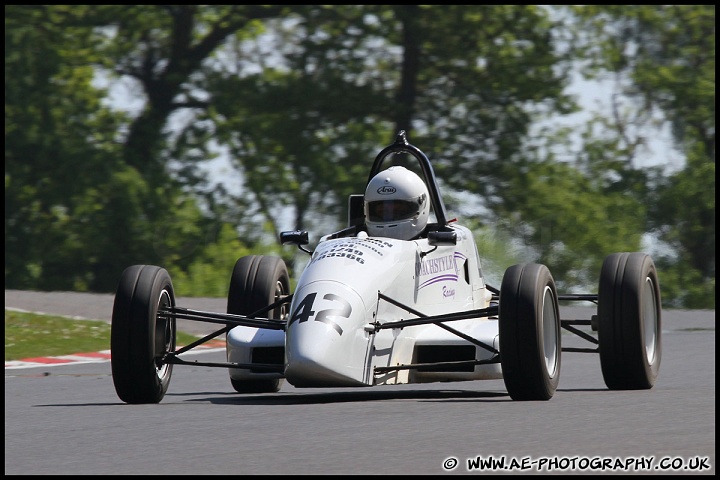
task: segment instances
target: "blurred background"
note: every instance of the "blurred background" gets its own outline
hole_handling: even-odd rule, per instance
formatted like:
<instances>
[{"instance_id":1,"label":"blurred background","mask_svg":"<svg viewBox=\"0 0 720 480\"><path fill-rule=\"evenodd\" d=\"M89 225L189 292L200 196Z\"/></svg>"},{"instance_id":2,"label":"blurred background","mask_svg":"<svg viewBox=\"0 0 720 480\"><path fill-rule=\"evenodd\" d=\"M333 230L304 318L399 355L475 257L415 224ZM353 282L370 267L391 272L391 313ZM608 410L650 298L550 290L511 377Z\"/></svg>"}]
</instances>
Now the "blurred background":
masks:
<instances>
[{"instance_id":1,"label":"blurred background","mask_svg":"<svg viewBox=\"0 0 720 480\"><path fill-rule=\"evenodd\" d=\"M650 252L659 271L664 307L715 309L715 7L711 5L557 6L517 5L299 5L140 5L118 6L56 5L5 5L5 289L113 293L124 269L133 264L159 264L171 273L177 296L226 297L234 261L247 254L280 254L296 277L308 255L278 243L280 230L309 229L312 246L323 234L347 226L347 195L363 192L374 157L402 130L432 161L449 215L474 231L488 282L498 287L505 269L515 263L536 262L548 265L561 293L594 293L603 258L618 251Z\"/></svg>"}]
</instances>

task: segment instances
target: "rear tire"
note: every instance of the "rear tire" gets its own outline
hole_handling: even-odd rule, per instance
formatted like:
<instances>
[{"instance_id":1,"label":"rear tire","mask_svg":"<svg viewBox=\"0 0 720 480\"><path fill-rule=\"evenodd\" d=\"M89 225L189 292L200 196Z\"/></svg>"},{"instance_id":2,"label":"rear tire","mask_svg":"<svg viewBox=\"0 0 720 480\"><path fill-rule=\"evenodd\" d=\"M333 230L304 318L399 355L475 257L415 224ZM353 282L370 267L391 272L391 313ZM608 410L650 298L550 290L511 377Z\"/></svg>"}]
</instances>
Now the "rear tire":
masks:
<instances>
[{"instance_id":1,"label":"rear tire","mask_svg":"<svg viewBox=\"0 0 720 480\"><path fill-rule=\"evenodd\" d=\"M258 255L249 255L241 258L237 261L233 270L229 290L227 312L232 314L249 315L279 300L281 296L288 295L290 290L288 270L283 260L279 257ZM277 392L280 388L280 379L276 378L245 380L236 380L231 378L231 384L238 393L260 393ZM288 305L284 304L262 316L273 319L281 319L287 316Z\"/></svg>"},{"instance_id":2,"label":"rear tire","mask_svg":"<svg viewBox=\"0 0 720 480\"><path fill-rule=\"evenodd\" d=\"M168 272L160 267L149 265L136 265L127 268L122 274L115 296L111 324L111 366L114 385L119 398L129 404L159 403L166 393L171 377L173 364L160 364L163 355L176 349L176 330L175 319L158 315L158 310L175 306L174 290Z\"/></svg>"},{"instance_id":3,"label":"rear tire","mask_svg":"<svg viewBox=\"0 0 720 480\"><path fill-rule=\"evenodd\" d=\"M504 274L500 291L499 306L499 340L502 372L505 385L512 400L549 400L555 393L559 380L561 360L561 327L556 287L552 275L546 266L538 264L523 264L509 267Z\"/></svg>"},{"instance_id":4,"label":"rear tire","mask_svg":"<svg viewBox=\"0 0 720 480\"><path fill-rule=\"evenodd\" d=\"M603 379L610 390L625 390L648 389L654 386L659 370L661 359L661 300L659 283L655 266L651 257L643 253L614 253L606 257L601 270L598 295L598 333L599 349Z\"/></svg>"}]
</instances>

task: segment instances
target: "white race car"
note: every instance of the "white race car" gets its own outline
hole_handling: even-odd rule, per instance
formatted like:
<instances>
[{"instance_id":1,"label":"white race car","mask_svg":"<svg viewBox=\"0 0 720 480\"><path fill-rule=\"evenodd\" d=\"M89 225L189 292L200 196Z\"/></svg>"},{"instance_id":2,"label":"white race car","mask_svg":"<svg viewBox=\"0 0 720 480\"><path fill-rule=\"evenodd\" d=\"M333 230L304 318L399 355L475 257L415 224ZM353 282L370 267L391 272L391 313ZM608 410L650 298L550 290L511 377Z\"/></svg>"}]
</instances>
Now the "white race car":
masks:
<instances>
[{"instance_id":1,"label":"white race car","mask_svg":"<svg viewBox=\"0 0 720 480\"><path fill-rule=\"evenodd\" d=\"M501 379L513 400L549 400L554 394L559 380L562 351L599 353L604 381L609 389L648 389L654 386L661 360L661 299L657 271L650 256L643 253L614 253L605 258L600 274L598 293L558 295L550 270L543 264L517 264L505 270L500 290L486 284L472 231L447 217L430 160L400 132L393 144L380 151L373 164L365 193L349 197L349 227L321 238L313 252L307 251L308 233L304 231L282 232L282 244L292 244L311 255L291 294L288 270L282 258L255 254L238 259L232 273L226 314L193 310L176 306L172 281L166 269L151 265L135 265L124 270L115 296L112 319L111 362L114 385L119 398L129 404L159 403L167 391L174 364L228 368L231 385L239 393L277 392L283 379L296 387L364 387L393 384ZM176 345L176 319L200 321L222 325L217 331L179 349ZM187 361L180 355L225 333L227 361L220 363ZM597 304L597 314L586 320L561 320L558 301L588 301ZM422 185L403 167L382 168L385 160L397 154L417 161ZM561 348L562 327L593 344L588 348ZM590 326L596 337L576 327Z\"/></svg>"}]
</instances>

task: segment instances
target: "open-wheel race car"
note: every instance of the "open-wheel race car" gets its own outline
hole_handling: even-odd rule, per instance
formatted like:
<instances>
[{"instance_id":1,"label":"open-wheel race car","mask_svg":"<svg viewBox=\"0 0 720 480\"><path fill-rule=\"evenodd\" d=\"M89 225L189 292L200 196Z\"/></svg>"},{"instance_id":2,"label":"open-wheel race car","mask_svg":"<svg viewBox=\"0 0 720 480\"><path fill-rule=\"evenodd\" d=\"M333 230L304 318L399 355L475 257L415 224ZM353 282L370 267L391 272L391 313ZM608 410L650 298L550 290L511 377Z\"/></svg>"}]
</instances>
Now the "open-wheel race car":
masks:
<instances>
[{"instance_id":1,"label":"open-wheel race car","mask_svg":"<svg viewBox=\"0 0 720 480\"><path fill-rule=\"evenodd\" d=\"M240 393L278 392L283 380L296 387L362 387L397 384L502 379L512 400L547 400L554 396L559 380L562 351L599 353L604 381L609 389L648 389L654 386L661 361L661 298L657 272L652 257L643 253L614 253L606 257L600 271L598 294L557 294L554 278L546 265L532 263L512 265L504 273L499 290L485 283L473 233L447 215L430 160L400 132L394 142L375 157L364 194L352 194L349 199L348 227L322 237L311 252L306 231L282 232L280 241L311 254L292 293L287 266L279 256L251 255L238 259L231 274L226 313L192 310L177 305L170 276L164 268L152 265L134 265L123 271L114 300L111 333L111 363L114 386L121 401L132 404L159 403L165 396L175 364L227 368L233 389ZM219 330L179 349L176 343L177 319L216 323ZM225 333L226 362L187 361L182 354ZM598 313L585 320L561 320L559 305L563 301L596 303ZM561 348L561 328L591 343L590 348ZM396 164L383 169L385 161L396 154L417 161L416 172Z\"/></svg>"}]
</instances>

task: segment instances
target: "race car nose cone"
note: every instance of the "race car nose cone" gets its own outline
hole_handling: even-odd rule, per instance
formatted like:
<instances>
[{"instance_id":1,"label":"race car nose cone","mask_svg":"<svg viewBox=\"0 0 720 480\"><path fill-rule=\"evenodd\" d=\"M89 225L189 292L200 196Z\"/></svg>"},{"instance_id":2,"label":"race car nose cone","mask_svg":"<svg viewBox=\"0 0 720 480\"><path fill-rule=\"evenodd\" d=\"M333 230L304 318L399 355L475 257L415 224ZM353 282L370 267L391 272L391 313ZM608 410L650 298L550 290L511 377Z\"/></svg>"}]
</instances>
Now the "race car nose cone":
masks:
<instances>
[{"instance_id":1,"label":"race car nose cone","mask_svg":"<svg viewBox=\"0 0 720 480\"><path fill-rule=\"evenodd\" d=\"M367 324L363 302L357 293L338 282L314 282L305 286L295 294L286 336L286 359L285 376L289 383L298 387L357 386L366 384L365 378L369 376L366 371L370 335L363 327Z\"/></svg>"}]
</instances>

